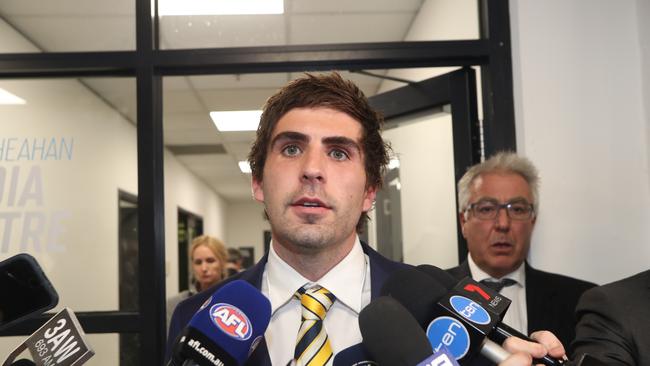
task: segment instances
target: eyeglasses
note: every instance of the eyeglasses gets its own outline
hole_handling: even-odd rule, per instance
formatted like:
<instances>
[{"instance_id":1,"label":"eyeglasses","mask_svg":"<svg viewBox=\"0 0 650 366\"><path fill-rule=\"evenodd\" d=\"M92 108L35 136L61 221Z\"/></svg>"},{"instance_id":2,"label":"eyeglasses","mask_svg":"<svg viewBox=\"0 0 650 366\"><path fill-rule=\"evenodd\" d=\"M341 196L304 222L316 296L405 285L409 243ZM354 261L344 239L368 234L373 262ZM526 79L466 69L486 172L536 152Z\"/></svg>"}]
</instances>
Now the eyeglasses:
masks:
<instances>
[{"instance_id":1,"label":"eyeglasses","mask_svg":"<svg viewBox=\"0 0 650 366\"><path fill-rule=\"evenodd\" d=\"M493 200L481 200L468 206L467 211L471 212L473 216L481 220L494 220L497 216L500 209L505 209L509 218L513 220L528 220L534 216L534 206L525 201L519 201L509 202L502 204Z\"/></svg>"}]
</instances>

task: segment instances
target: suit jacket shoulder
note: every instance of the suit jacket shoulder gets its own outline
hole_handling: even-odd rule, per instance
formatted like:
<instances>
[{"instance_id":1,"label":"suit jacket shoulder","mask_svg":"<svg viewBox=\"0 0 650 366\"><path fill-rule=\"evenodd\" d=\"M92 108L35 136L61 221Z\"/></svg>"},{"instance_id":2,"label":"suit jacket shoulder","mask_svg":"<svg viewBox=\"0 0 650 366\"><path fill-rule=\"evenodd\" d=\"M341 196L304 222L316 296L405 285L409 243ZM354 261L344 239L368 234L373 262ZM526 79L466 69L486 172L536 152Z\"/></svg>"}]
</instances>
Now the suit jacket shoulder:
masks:
<instances>
[{"instance_id":1,"label":"suit jacket shoulder","mask_svg":"<svg viewBox=\"0 0 650 366\"><path fill-rule=\"evenodd\" d=\"M526 293L528 324L529 333L539 330L549 330L557 336L567 349L575 337L575 326L577 321L575 315L575 308L582 293L596 285L592 283L558 274L543 271L535 269L526 263Z\"/></svg>"},{"instance_id":2,"label":"suit jacket shoulder","mask_svg":"<svg viewBox=\"0 0 650 366\"><path fill-rule=\"evenodd\" d=\"M650 292L650 271L646 271L631 277L586 291L580 299L576 312L578 319L578 324L576 328L576 338L573 344L574 358L586 353L602 359L609 365L650 365L650 356L647 352L650 347Z\"/></svg>"},{"instance_id":3,"label":"suit jacket shoulder","mask_svg":"<svg viewBox=\"0 0 650 366\"><path fill-rule=\"evenodd\" d=\"M460 280L466 277L471 276L471 274L467 260L464 260L459 266L448 269L446 271L455 278L459 280Z\"/></svg>"}]
</instances>

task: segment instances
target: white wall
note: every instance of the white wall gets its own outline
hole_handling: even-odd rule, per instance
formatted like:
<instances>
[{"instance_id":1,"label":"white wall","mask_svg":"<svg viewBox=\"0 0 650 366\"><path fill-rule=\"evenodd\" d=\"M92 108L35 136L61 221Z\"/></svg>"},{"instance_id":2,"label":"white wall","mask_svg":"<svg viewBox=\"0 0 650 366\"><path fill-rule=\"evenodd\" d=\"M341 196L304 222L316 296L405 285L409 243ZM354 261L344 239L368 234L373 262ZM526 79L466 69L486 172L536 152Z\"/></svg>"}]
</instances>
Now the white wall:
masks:
<instances>
[{"instance_id":1,"label":"white wall","mask_svg":"<svg viewBox=\"0 0 650 366\"><path fill-rule=\"evenodd\" d=\"M650 22L647 20L650 19L650 1L644 0L637 0L636 3L637 7L636 11L637 15L637 20L639 39L638 43L640 47L641 55L642 95L641 93L644 108L646 131L646 143L650 143ZM650 171L650 158L647 158L648 162L647 171ZM650 178L647 184L650 185Z\"/></svg>"},{"instance_id":2,"label":"white wall","mask_svg":"<svg viewBox=\"0 0 650 366\"><path fill-rule=\"evenodd\" d=\"M255 251L255 263L264 255L263 231L270 230L270 225L263 215L264 207L260 202L250 201L252 202L233 203L228 205L228 213L226 217L227 229L227 239L226 244L231 247L248 247L253 246Z\"/></svg>"},{"instance_id":3,"label":"white wall","mask_svg":"<svg viewBox=\"0 0 650 366\"><path fill-rule=\"evenodd\" d=\"M511 5L512 40L518 151L527 156L539 167L542 176L540 216L535 230L530 258L532 263L538 267L604 283L635 273L650 267L650 195L648 151L648 32L649 7L645 1L571 0L512 0Z\"/></svg>"},{"instance_id":4,"label":"white wall","mask_svg":"<svg viewBox=\"0 0 650 366\"><path fill-rule=\"evenodd\" d=\"M165 174L165 240L166 246L165 250L166 260L166 292L168 297L178 292L178 209L181 208L203 218L203 233L224 240L226 236L227 203L208 186L189 172L170 152L166 151L164 168Z\"/></svg>"},{"instance_id":5,"label":"white wall","mask_svg":"<svg viewBox=\"0 0 650 366\"><path fill-rule=\"evenodd\" d=\"M433 264L443 268L453 267L458 264L456 226L452 130L451 117L448 113L420 113L408 118L408 124L385 131L383 135L391 144L400 161L401 205L403 250L404 262L416 265L423 264Z\"/></svg>"}]
</instances>

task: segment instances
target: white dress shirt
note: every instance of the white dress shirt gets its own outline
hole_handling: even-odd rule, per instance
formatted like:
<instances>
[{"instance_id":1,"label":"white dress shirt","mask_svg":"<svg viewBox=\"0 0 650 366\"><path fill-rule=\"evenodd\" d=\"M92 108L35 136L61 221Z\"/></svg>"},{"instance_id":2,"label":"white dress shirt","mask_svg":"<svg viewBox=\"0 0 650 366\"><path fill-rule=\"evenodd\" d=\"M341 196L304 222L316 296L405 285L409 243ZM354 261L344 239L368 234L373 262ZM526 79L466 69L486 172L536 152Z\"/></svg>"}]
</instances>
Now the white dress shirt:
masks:
<instances>
[{"instance_id":1,"label":"white dress shirt","mask_svg":"<svg viewBox=\"0 0 650 366\"><path fill-rule=\"evenodd\" d=\"M336 300L327 313L324 324L334 354L346 348L362 341L358 323L359 312L370 302L371 292L369 259L363 250L357 236L354 247L346 257L315 283L306 279L279 257L273 248L275 244L271 243L267 262L262 277L262 293L268 297L271 303L272 313L270 324L264 335L272 364L284 366L293 358L296 341L301 322L301 302L293 297L294 293L305 284L317 284L325 288L336 296Z\"/></svg>"},{"instance_id":2,"label":"white dress shirt","mask_svg":"<svg viewBox=\"0 0 650 366\"><path fill-rule=\"evenodd\" d=\"M504 317L503 322L508 325L524 334L528 334L527 319L526 284L524 262L516 270L502 277L511 279L517 282L514 285L505 287L500 291L502 295L510 299L512 302ZM478 282L485 279L489 279L496 281L502 279L492 277L478 267L468 253L468 262L472 278Z\"/></svg>"}]
</instances>

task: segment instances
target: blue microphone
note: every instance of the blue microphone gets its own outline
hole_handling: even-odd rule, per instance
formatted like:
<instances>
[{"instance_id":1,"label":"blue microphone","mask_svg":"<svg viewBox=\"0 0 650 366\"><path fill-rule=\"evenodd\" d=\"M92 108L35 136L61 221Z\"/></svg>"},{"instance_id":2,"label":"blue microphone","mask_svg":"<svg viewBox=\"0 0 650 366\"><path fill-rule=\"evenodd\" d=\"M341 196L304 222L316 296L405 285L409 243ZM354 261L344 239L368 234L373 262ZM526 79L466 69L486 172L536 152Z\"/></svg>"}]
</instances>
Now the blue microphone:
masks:
<instances>
[{"instance_id":1,"label":"blue microphone","mask_svg":"<svg viewBox=\"0 0 650 366\"><path fill-rule=\"evenodd\" d=\"M244 280L236 280L226 284L218 289L213 295L206 300L181 333L174 348L172 357L168 365L189 365L194 364L210 366L242 366L260 342L269 323L271 315L271 306L269 300L257 289Z\"/></svg>"}]
</instances>

